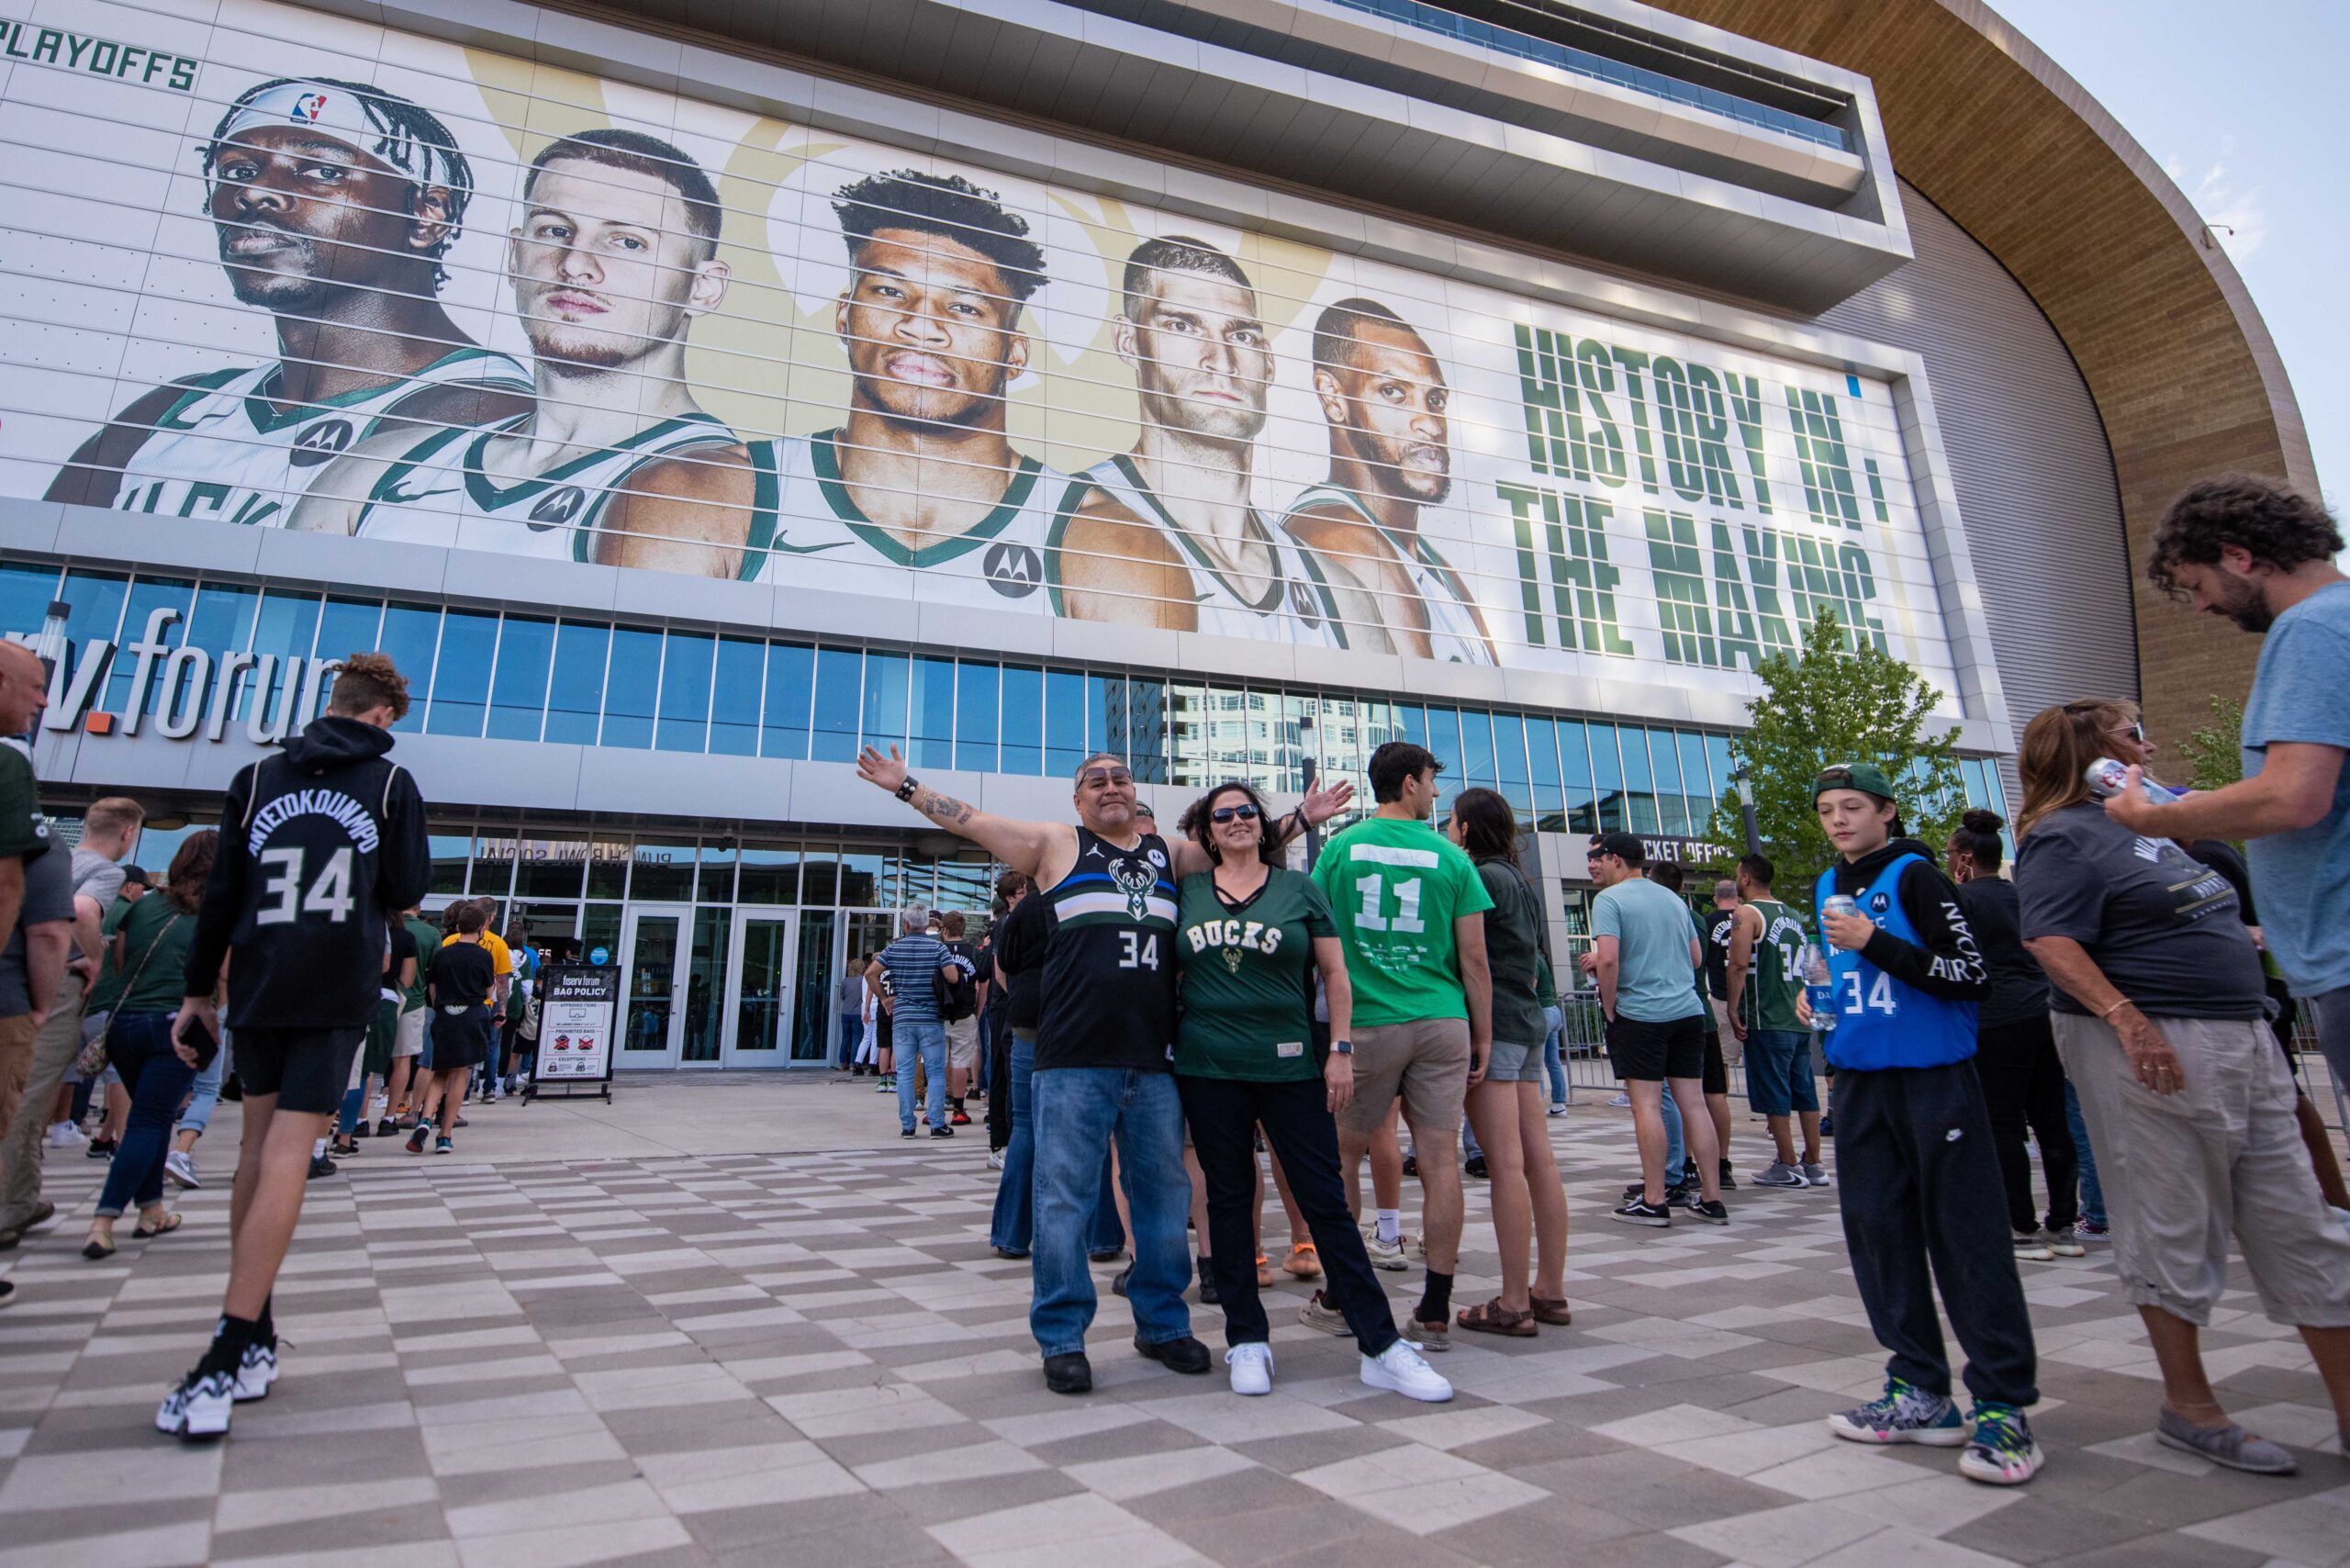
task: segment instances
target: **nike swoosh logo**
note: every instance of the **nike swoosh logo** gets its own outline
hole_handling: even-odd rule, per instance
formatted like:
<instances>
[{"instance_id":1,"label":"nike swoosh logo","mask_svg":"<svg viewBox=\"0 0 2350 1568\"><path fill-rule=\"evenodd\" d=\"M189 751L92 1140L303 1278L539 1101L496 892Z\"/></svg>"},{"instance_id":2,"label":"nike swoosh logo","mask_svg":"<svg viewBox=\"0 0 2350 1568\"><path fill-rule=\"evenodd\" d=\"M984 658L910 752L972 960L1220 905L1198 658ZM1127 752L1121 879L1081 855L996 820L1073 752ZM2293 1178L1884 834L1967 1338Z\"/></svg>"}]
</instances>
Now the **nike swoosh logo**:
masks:
<instances>
[{"instance_id":1,"label":"nike swoosh logo","mask_svg":"<svg viewBox=\"0 0 2350 1568\"><path fill-rule=\"evenodd\" d=\"M772 553L785 553L798 554L813 554L843 547L846 542L835 541L806 545L794 545L779 538L768 543L767 549Z\"/></svg>"},{"instance_id":2,"label":"nike swoosh logo","mask_svg":"<svg viewBox=\"0 0 2350 1568\"><path fill-rule=\"evenodd\" d=\"M398 505L410 504L433 497L456 493L458 487L453 486L417 491L409 491L396 486L386 491L382 498L386 503Z\"/></svg>"}]
</instances>

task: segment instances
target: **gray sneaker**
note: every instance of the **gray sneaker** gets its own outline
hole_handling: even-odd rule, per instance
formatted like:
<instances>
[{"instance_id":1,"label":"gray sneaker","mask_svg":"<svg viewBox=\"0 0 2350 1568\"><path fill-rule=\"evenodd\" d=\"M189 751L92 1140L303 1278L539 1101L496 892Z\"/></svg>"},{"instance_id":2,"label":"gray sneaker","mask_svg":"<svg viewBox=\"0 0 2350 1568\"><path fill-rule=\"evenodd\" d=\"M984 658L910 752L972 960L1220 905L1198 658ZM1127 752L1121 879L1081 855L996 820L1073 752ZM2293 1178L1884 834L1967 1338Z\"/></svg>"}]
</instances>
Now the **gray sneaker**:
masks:
<instances>
[{"instance_id":1,"label":"gray sneaker","mask_svg":"<svg viewBox=\"0 0 2350 1568\"><path fill-rule=\"evenodd\" d=\"M1774 1160L1762 1171L1752 1178L1753 1184L1763 1187L1796 1189L1807 1187L1809 1183L1800 1167Z\"/></svg>"},{"instance_id":2,"label":"gray sneaker","mask_svg":"<svg viewBox=\"0 0 2350 1568\"><path fill-rule=\"evenodd\" d=\"M2165 1406L2160 1411L2156 1437L2161 1445L2192 1454L2226 1468L2264 1475L2288 1475L2297 1473L2298 1463L2291 1454L2280 1446L2250 1434L2235 1422L2219 1429L2196 1427Z\"/></svg>"},{"instance_id":3,"label":"gray sneaker","mask_svg":"<svg viewBox=\"0 0 2350 1568\"><path fill-rule=\"evenodd\" d=\"M2086 1256L2086 1249L2070 1225L2060 1228L2053 1227L2042 1230L2042 1238L2055 1258L2078 1258Z\"/></svg>"},{"instance_id":4,"label":"gray sneaker","mask_svg":"<svg viewBox=\"0 0 2350 1568\"><path fill-rule=\"evenodd\" d=\"M1352 1331L1342 1314L1326 1304L1323 1291L1317 1290L1311 1294L1300 1310L1299 1320L1305 1326L1337 1337L1351 1337Z\"/></svg>"},{"instance_id":5,"label":"gray sneaker","mask_svg":"<svg viewBox=\"0 0 2350 1568\"><path fill-rule=\"evenodd\" d=\"M1805 1163L1802 1168L1807 1184L1812 1187L1824 1188L1830 1186L1830 1176L1824 1165L1819 1163Z\"/></svg>"}]
</instances>

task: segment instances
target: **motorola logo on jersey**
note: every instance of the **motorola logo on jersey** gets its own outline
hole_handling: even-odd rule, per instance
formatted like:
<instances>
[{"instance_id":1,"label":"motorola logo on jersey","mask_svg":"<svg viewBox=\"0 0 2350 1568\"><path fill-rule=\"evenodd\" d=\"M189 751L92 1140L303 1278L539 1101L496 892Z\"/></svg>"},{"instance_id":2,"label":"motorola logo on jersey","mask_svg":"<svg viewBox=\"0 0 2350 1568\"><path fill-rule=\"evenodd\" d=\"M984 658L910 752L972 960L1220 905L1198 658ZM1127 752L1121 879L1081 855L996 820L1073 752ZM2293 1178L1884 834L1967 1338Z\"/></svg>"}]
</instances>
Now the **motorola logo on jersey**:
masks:
<instances>
[{"instance_id":1,"label":"motorola logo on jersey","mask_svg":"<svg viewBox=\"0 0 2350 1568\"><path fill-rule=\"evenodd\" d=\"M1880 891L1872 896L1869 902L1873 913L1882 914L1887 912L1890 906L1890 899L1886 893Z\"/></svg>"},{"instance_id":2,"label":"motorola logo on jersey","mask_svg":"<svg viewBox=\"0 0 2350 1568\"><path fill-rule=\"evenodd\" d=\"M982 559L982 573L996 592L1009 599L1024 599L1035 591L1042 582L1042 561L1036 551L1027 545L1005 542L990 545Z\"/></svg>"},{"instance_id":3,"label":"motorola logo on jersey","mask_svg":"<svg viewBox=\"0 0 2350 1568\"><path fill-rule=\"evenodd\" d=\"M1301 622L1309 628L1319 627L1322 618L1308 585L1301 580L1290 582L1288 595L1292 610Z\"/></svg>"},{"instance_id":4,"label":"motorola logo on jersey","mask_svg":"<svg viewBox=\"0 0 2350 1568\"><path fill-rule=\"evenodd\" d=\"M586 504L587 492L578 486L566 486L548 493L533 505L528 515L527 526L535 531L542 532L572 523Z\"/></svg>"},{"instance_id":5,"label":"motorola logo on jersey","mask_svg":"<svg viewBox=\"0 0 2350 1568\"><path fill-rule=\"evenodd\" d=\"M321 420L305 429L297 438L287 454L287 461L291 466L307 468L321 465L341 454L352 444L355 432L350 420L338 418Z\"/></svg>"}]
</instances>

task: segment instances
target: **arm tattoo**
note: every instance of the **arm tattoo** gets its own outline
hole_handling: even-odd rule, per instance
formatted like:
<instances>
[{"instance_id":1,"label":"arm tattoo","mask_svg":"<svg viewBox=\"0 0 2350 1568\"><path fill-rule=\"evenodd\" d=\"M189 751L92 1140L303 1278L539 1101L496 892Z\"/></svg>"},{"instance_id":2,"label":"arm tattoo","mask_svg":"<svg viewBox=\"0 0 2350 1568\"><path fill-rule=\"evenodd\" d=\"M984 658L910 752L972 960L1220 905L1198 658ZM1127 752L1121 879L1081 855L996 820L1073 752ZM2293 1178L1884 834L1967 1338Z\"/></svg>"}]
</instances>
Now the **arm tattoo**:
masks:
<instances>
[{"instance_id":1,"label":"arm tattoo","mask_svg":"<svg viewBox=\"0 0 2350 1568\"><path fill-rule=\"evenodd\" d=\"M967 825L975 813L975 809L968 804L925 787L917 790L912 803L918 812L944 826L954 828Z\"/></svg>"}]
</instances>

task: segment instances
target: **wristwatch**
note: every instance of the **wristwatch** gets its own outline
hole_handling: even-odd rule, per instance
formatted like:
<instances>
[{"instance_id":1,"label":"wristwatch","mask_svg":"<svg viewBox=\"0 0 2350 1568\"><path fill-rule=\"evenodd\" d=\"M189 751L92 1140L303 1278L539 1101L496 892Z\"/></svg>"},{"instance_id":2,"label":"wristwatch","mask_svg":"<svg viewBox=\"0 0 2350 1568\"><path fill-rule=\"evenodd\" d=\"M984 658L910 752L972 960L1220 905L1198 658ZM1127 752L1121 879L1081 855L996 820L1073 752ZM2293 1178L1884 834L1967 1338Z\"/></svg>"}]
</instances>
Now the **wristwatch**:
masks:
<instances>
[{"instance_id":1,"label":"wristwatch","mask_svg":"<svg viewBox=\"0 0 2350 1568\"><path fill-rule=\"evenodd\" d=\"M911 801L919 787L918 779L910 774L894 791L895 797L902 801Z\"/></svg>"},{"instance_id":2,"label":"wristwatch","mask_svg":"<svg viewBox=\"0 0 2350 1568\"><path fill-rule=\"evenodd\" d=\"M1350 1040L1337 1039L1331 1041L1329 1048L1331 1053L1337 1055L1350 1056L1354 1053Z\"/></svg>"}]
</instances>

